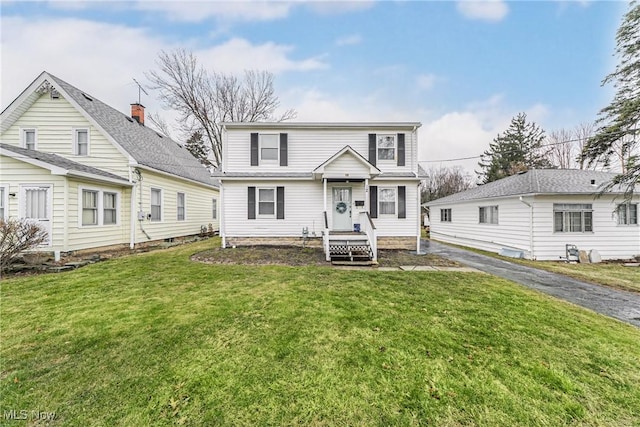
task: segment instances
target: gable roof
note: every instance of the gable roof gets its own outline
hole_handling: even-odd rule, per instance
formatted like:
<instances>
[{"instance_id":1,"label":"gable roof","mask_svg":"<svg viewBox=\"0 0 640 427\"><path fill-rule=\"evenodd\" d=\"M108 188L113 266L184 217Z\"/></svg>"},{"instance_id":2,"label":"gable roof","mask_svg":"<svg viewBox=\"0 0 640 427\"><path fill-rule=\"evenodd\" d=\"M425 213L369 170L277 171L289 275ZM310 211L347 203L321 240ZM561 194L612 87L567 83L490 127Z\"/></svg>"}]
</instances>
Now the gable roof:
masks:
<instances>
[{"instance_id":1,"label":"gable roof","mask_svg":"<svg viewBox=\"0 0 640 427\"><path fill-rule=\"evenodd\" d=\"M9 157L35 165L49 170L56 175L68 175L115 183L121 185L131 186L132 184L126 179L111 173L89 166L75 162L55 154L31 150L11 145L0 143L0 153Z\"/></svg>"},{"instance_id":2,"label":"gable roof","mask_svg":"<svg viewBox=\"0 0 640 427\"><path fill-rule=\"evenodd\" d=\"M584 194L595 195L618 174L614 173L586 170L563 169L534 169L482 185L448 196L427 203L428 206L502 197L541 194ZM623 188L615 188L608 193L624 194Z\"/></svg>"},{"instance_id":3,"label":"gable roof","mask_svg":"<svg viewBox=\"0 0 640 427\"><path fill-rule=\"evenodd\" d=\"M370 177L376 176L381 173L380 169L373 165L369 162L361 155L356 151L348 145L340 150L316 168L315 168L313 172L314 176L319 177L323 176L327 167L340 158L344 156L350 155L355 158L356 161L362 165L363 169L367 170Z\"/></svg>"},{"instance_id":4,"label":"gable roof","mask_svg":"<svg viewBox=\"0 0 640 427\"><path fill-rule=\"evenodd\" d=\"M114 145L135 161L138 165L210 186L216 187L207 169L187 150L176 142L139 123L130 117L102 102L93 96L44 71L2 114L3 118L2 131L12 125L39 97L38 89L44 85L50 85L54 88L82 114L108 137Z\"/></svg>"}]
</instances>

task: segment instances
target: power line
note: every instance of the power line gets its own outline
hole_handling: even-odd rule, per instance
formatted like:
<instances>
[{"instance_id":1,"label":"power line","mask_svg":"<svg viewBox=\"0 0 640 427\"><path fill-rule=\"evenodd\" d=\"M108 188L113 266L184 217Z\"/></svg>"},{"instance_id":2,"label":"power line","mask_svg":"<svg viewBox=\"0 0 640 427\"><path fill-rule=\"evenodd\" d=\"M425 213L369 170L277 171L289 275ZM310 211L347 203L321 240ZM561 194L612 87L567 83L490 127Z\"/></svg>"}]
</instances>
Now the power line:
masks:
<instances>
[{"instance_id":1,"label":"power line","mask_svg":"<svg viewBox=\"0 0 640 427\"><path fill-rule=\"evenodd\" d=\"M448 162L468 160L479 159L484 155L478 155L476 156L472 156L466 157L445 159L439 160L426 160L418 161L418 163L435 163ZM544 144L541 145L540 148L566 144L572 142L577 142L585 140L587 138L576 138L557 142ZM635 128L630 130L601 134L604 135L613 135L629 133L629 132L634 133L640 130L640 128ZM516 150L511 150L500 152L505 154L512 153L516 152Z\"/></svg>"}]
</instances>

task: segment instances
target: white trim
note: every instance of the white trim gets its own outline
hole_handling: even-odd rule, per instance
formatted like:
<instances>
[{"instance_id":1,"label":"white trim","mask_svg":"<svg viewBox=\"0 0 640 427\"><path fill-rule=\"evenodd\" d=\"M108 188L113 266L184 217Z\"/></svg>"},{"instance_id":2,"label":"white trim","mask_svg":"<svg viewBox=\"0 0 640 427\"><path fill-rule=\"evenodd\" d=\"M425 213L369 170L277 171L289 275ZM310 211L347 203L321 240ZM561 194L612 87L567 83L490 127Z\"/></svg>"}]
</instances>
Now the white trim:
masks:
<instances>
[{"instance_id":1,"label":"white trim","mask_svg":"<svg viewBox=\"0 0 640 427\"><path fill-rule=\"evenodd\" d=\"M50 183L41 184L39 183L31 183L27 184L19 184L19 189L18 218L25 218L26 212L26 193L27 189L47 189L47 201L46 199L47 206L46 213L47 217L46 230L48 234L48 242L41 246L52 246L53 240L52 232L53 230L53 195L54 185ZM41 224L41 221L37 220L35 221Z\"/></svg>"},{"instance_id":2,"label":"white trim","mask_svg":"<svg viewBox=\"0 0 640 427\"><path fill-rule=\"evenodd\" d=\"M376 157L377 163L388 164L396 164L398 156L397 149L398 151L398 139L397 134L381 133L376 135ZM381 159L379 155L379 150L381 149L379 145L381 136L386 138L390 137L393 138L393 158L389 159ZM381 148L385 150L390 148Z\"/></svg>"},{"instance_id":3,"label":"white trim","mask_svg":"<svg viewBox=\"0 0 640 427\"><path fill-rule=\"evenodd\" d=\"M256 219L261 218L266 218L275 219L277 212L277 191L276 187L256 187L256 201L255 205L256 211ZM273 191L273 214L260 214L260 190L269 190Z\"/></svg>"},{"instance_id":4,"label":"white trim","mask_svg":"<svg viewBox=\"0 0 640 427\"><path fill-rule=\"evenodd\" d=\"M36 127L21 127L19 128L20 136L20 147L22 148L29 149L26 145L26 133L32 131L33 131L34 135L34 147L30 149L33 150L37 150L38 148L38 128Z\"/></svg>"},{"instance_id":5,"label":"white trim","mask_svg":"<svg viewBox=\"0 0 640 427\"><path fill-rule=\"evenodd\" d=\"M149 212L151 216L149 219L150 222L159 223L163 223L165 218L164 205L164 192L162 188L154 187L150 187L150 201L149 199L150 204L150 208ZM160 191L160 220L154 220L152 211L153 203L153 191Z\"/></svg>"},{"instance_id":6,"label":"white trim","mask_svg":"<svg viewBox=\"0 0 640 427\"><path fill-rule=\"evenodd\" d=\"M280 165L280 134L276 133L259 133L258 148L258 161L259 165ZM263 139L266 136L271 136L275 137L275 141L276 159L262 159ZM274 149L271 147L265 147L269 149Z\"/></svg>"},{"instance_id":7,"label":"white trim","mask_svg":"<svg viewBox=\"0 0 640 427\"><path fill-rule=\"evenodd\" d=\"M10 186L7 184L0 183L0 187L3 191L1 196L0 201L2 204L3 211L3 215L0 218L1 219L5 220L9 218L9 196Z\"/></svg>"},{"instance_id":8,"label":"white trim","mask_svg":"<svg viewBox=\"0 0 640 427\"><path fill-rule=\"evenodd\" d=\"M397 186L378 186L378 195L377 199L378 207L377 206L378 212L378 217L389 217L398 215L398 190ZM381 196L382 190L393 190L394 194L394 213L381 213Z\"/></svg>"},{"instance_id":9,"label":"white trim","mask_svg":"<svg viewBox=\"0 0 640 427\"><path fill-rule=\"evenodd\" d=\"M183 177L170 173L158 170L154 168L139 164L131 165L136 167L136 168L156 173L162 175L167 176L175 180L181 180L195 184L201 186L211 188L218 191L218 187L212 183L213 184L206 184L202 182L187 178ZM243 178L246 179L248 178Z\"/></svg>"},{"instance_id":10,"label":"white trim","mask_svg":"<svg viewBox=\"0 0 640 427\"><path fill-rule=\"evenodd\" d=\"M73 138L72 142L73 146L73 152L75 156L85 157L90 156L91 144L91 133L90 128L86 127L73 127L72 130ZM79 154L78 133L82 131L86 131L87 135L87 154Z\"/></svg>"},{"instance_id":11,"label":"white trim","mask_svg":"<svg viewBox=\"0 0 640 427\"><path fill-rule=\"evenodd\" d=\"M224 122L220 125L229 129L253 129L257 128L272 129L294 129L298 128L319 129L325 129L329 128L340 129L346 128L351 129L370 129L401 130L412 131L423 124L419 122Z\"/></svg>"},{"instance_id":12,"label":"white trim","mask_svg":"<svg viewBox=\"0 0 640 427\"><path fill-rule=\"evenodd\" d=\"M187 197L185 192L179 191L177 192L176 193L176 221L183 222L183 221L187 221ZM183 197L183 201L182 199L183 205L182 207L183 211L183 217L181 220L179 217L179 196L182 195Z\"/></svg>"},{"instance_id":13,"label":"white trim","mask_svg":"<svg viewBox=\"0 0 640 427\"><path fill-rule=\"evenodd\" d=\"M78 185L78 227L82 229L100 227L116 227L121 225L121 199L122 198L121 191L115 189L104 187L95 187L82 185ZM97 193L96 207L97 209L97 224L83 224L82 211L83 213L83 195L84 191L91 191ZM104 194L107 193L116 194L116 222L113 224L104 224Z\"/></svg>"}]
</instances>

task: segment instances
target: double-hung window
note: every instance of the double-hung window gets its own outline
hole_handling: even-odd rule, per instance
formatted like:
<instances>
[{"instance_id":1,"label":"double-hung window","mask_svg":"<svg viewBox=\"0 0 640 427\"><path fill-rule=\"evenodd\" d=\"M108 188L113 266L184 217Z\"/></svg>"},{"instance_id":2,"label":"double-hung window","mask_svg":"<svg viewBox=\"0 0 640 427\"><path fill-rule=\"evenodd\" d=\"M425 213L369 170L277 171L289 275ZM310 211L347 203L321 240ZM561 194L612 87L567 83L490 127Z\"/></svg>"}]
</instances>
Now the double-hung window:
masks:
<instances>
[{"instance_id":1,"label":"double-hung window","mask_svg":"<svg viewBox=\"0 0 640 427\"><path fill-rule=\"evenodd\" d=\"M592 204L553 204L554 218L554 232L593 232L593 213Z\"/></svg>"},{"instance_id":2,"label":"double-hung window","mask_svg":"<svg viewBox=\"0 0 640 427\"><path fill-rule=\"evenodd\" d=\"M89 151L89 129L74 129L74 154L81 156L87 156Z\"/></svg>"},{"instance_id":3,"label":"double-hung window","mask_svg":"<svg viewBox=\"0 0 640 427\"><path fill-rule=\"evenodd\" d=\"M93 225L98 225L98 191L92 190L82 190L82 226Z\"/></svg>"},{"instance_id":4,"label":"double-hung window","mask_svg":"<svg viewBox=\"0 0 640 427\"><path fill-rule=\"evenodd\" d=\"M117 205L118 201L117 198L117 194L112 192L103 192L103 224L108 225L117 224Z\"/></svg>"},{"instance_id":5,"label":"double-hung window","mask_svg":"<svg viewBox=\"0 0 640 427\"><path fill-rule=\"evenodd\" d=\"M638 225L638 204L624 203L618 205L616 209L617 215L617 223L620 225Z\"/></svg>"},{"instance_id":6,"label":"double-hung window","mask_svg":"<svg viewBox=\"0 0 640 427\"><path fill-rule=\"evenodd\" d=\"M179 192L177 194L177 221L181 221L185 220L185 193Z\"/></svg>"},{"instance_id":7,"label":"double-hung window","mask_svg":"<svg viewBox=\"0 0 640 427\"><path fill-rule=\"evenodd\" d=\"M396 159L396 135L377 135L377 159L380 161L388 160L392 160L392 161Z\"/></svg>"},{"instance_id":8,"label":"double-hung window","mask_svg":"<svg viewBox=\"0 0 640 427\"><path fill-rule=\"evenodd\" d=\"M217 219L217 200L218 199L214 198L212 200L212 219Z\"/></svg>"},{"instance_id":9,"label":"double-hung window","mask_svg":"<svg viewBox=\"0 0 640 427\"><path fill-rule=\"evenodd\" d=\"M258 216L275 216L275 188L258 188Z\"/></svg>"},{"instance_id":10,"label":"double-hung window","mask_svg":"<svg viewBox=\"0 0 640 427\"><path fill-rule=\"evenodd\" d=\"M153 188L151 190L151 221L162 221L162 190Z\"/></svg>"},{"instance_id":11,"label":"double-hung window","mask_svg":"<svg viewBox=\"0 0 640 427\"><path fill-rule=\"evenodd\" d=\"M479 223L484 224L498 224L498 206L486 206L479 208Z\"/></svg>"},{"instance_id":12,"label":"double-hung window","mask_svg":"<svg viewBox=\"0 0 640 427\"><path fill-rule=\"evenodd\" d=\"M260 134L260 161L267 163L277 163L279 159L279 134Z\"/></svg>"},{"instance_id":13,"label":"double-hung window","mask_svg":"<svg viewBox=\"0 0 640 427\"><path fill-rule=\"evenodd\" d=\"M23 147L27 149L34 150L37 148L37 133L36 129L22 129L22 143Z\"/></svg>"},{"instance_id":14,"label":"double-hung window","mask_svg":"<svg viewBox=\"0 0 640 427\"><path fill-rule=\"evenodd\" d=\"M381 215L395 215L396 211L396 188L380 188L379 190L378 201L379 205L378 212Z\"/></svg>"},{"instance_id":15,"label":"double-hung window","mask_svg":"<svg viewBox=\"0 0 640 427\"><path fill-rule=\"evenodd\" d=\"M451 208L448 208L444 209L440 209L440 221L443 222L451 222L452 220L452 210Z\"/></svg>"}]
</instances>

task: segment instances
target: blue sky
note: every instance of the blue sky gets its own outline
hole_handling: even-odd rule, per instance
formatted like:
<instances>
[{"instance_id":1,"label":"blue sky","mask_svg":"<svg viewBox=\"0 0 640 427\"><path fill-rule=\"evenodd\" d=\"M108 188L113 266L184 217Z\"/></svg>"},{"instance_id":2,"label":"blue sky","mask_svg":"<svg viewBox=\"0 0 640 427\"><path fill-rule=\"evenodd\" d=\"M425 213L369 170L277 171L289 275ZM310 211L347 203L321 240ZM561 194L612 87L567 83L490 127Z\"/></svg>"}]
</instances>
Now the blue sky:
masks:
<instances>
[{"instance_id":1,"label":"blue sky","mask_svg":"<svg viewBox=\"0 0 640 427\"><path fill-rule=\"evenodd\" d=\"M524 111L547 131L593 121L612 96L612 88L600 86L601 79L614 68L615 32L627 8L627 2L565 1L530 1L526 2L482 1L287 2L135 1L122 2L1 1L1 108L5 107L44 69L125 112L138 97L133 78L145 84L144 72L154 68L158 51L183 47L194 51L205 67L235 74L249 68L269 70L275 74L277 91L283 107L297 109L299 121L421 121L419 157L425 167L459 165L472 172L478 160L441 163L437 160L480 155L516 113ZM159 111L171 120L172 112L162 111L152 92L142 100L148 111Z\"/></svg>"}]
</instances>

